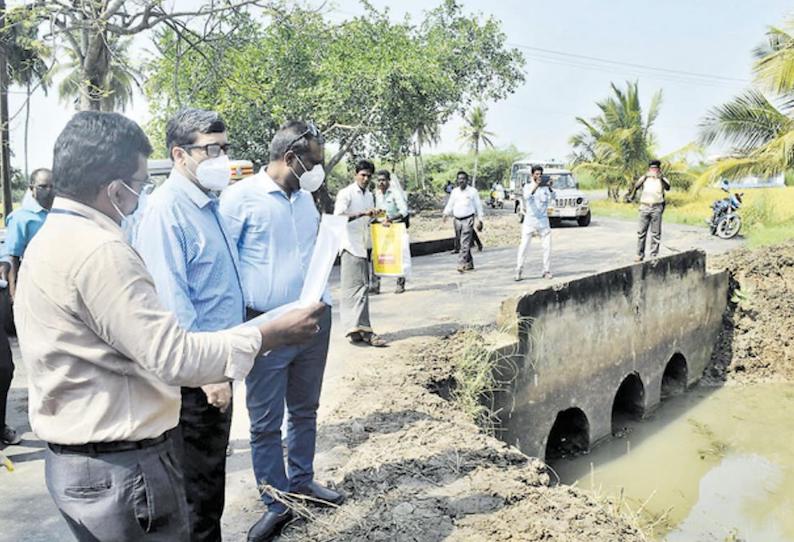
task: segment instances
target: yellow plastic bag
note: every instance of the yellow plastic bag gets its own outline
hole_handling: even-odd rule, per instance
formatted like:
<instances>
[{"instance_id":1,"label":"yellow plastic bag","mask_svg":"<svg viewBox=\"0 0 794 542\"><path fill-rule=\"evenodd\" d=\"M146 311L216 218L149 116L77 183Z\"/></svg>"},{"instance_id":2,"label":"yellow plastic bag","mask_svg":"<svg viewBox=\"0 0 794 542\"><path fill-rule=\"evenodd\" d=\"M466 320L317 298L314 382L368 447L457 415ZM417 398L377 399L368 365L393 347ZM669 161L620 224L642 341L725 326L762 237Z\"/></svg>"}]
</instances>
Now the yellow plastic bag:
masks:
<instances>
[{"instance_id":1,"label":"yellow plastic bag","mask_svg":"<svg viewBox=\"0 0 794 542\"><path fill-rule=\"evenodd\" d=\"M377 276L392 277L406 276L406 263L404 255L408 252L404 246L408 239L405 224L401 223L392 223L388 228L379 223L371 224L372 249L372 257L374 272Z\"/></svg>"}]
</instances>

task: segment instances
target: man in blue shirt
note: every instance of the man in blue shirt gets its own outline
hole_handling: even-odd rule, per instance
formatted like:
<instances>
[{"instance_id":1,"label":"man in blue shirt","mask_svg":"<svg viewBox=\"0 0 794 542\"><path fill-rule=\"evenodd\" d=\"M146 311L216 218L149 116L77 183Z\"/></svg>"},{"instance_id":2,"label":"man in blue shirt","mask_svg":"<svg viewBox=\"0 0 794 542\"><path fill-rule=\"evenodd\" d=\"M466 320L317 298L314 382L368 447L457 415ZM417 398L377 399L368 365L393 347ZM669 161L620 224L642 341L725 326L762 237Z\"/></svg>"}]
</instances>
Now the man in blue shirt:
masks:
<instances>
[{"instance_id":1,"label":"man in blue shirt","mask_svg":"<svg viewBox=\"0 0 794 542\"><path fill-rule=\"evenodd\" d=\"M10 269L8 273L9 294L12 301L15 293L18 273L25 250L32 239L43 225L52 206L55 194L54 190L52 172L44 167L33 171L30 177L30 198L27 193L21 207L8 215L6 222L7 229L5 242L6 252L10 259Z\"/></svg>"},{"instance_id":2,"label":"man in blue shirt","mask_svg":"<svg viewBox=\"0 0 794 542\"><path fill-rule=\"evenodd\" d=\"M324 178L323 137L314 125L292 120L281 127L270 144L270 162L256 175L240 181L227 189L221 197L221 211L239 252L241 273L246 304L251 318L299 299L317 237L320 218L311 193L319 188ZM315 451L317 411L328 350L331 324L330 305L320 320L320 332L310 341L301 345L276 349L266 354L256 364L246 379L247 403L251 426L251 444L253 468L258 486L266 484L279 490L309 495L313 500L339 504L344 500L342 495L315 482L313 467ZM247 540L257 542L273 540L294 515L265 490L261 497L269 509L249 531ZM288 466L285 473L281 429L285 404L288 414L287 441Z\"/></svg>"},{"instance_id":3,"label":"man in blue shirt","mask_svg":"<svg viewBox=\"0 0 794 542\"><path fill-rule=\"evenodd\" d=\"M167 124L166 143L174 167L168 179L149 197L137 227L133 242L154 280L158 295L165 306L175 313L181 326L190 331L210 332L230 328L244 322L245 307L236 250L218 212L218 199L214 193L228 184L230 173L226 127L220 116L215 112L186 108L177 113ZM220 520L224 507L225 464L231 421L231 385L227 382L195 388L183 387L179 426L181 434L181 458L190 515L191 541L217 541L221 539Z\"/></svg>"}]
</instances>

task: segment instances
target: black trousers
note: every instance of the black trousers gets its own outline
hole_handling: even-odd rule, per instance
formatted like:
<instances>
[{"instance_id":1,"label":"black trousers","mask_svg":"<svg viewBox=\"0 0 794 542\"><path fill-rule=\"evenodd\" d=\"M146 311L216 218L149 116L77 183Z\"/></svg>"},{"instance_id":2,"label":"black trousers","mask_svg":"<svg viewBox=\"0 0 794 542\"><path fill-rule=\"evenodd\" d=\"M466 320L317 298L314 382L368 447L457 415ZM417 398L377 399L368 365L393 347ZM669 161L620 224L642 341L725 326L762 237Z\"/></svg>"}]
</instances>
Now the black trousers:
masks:
<instances>
[{"instance_id":1,"label":"black trousers","mask_svg":"<svg viewBox=\"0 0 794 542\"><path fill-rule=\"evenodd\" d=\"M199 388L181 388L182 400L179 427L175 440L180 464L183 474L190 521L191 542L221 542L221 527L220 520L223 512L225 499L225 479L226 451L229 441L232 413L232 406L224 413L208 403L204 392Z\"/></svg>"},{"instance_id":2,"label":"black trousers","mask_svg":"<svg viewBox=\"0 0 794 542\"><path fill-rule=\"evenodd\" d=\"M6 422L6 418L7 398L14 372L14 366L9 342L6 329L0 329L0 432L4 429ZM7 289L4 289L0 295L0 326L5 328L11 317L10 305L7 300Z\"/></svg>"}]
</instances>

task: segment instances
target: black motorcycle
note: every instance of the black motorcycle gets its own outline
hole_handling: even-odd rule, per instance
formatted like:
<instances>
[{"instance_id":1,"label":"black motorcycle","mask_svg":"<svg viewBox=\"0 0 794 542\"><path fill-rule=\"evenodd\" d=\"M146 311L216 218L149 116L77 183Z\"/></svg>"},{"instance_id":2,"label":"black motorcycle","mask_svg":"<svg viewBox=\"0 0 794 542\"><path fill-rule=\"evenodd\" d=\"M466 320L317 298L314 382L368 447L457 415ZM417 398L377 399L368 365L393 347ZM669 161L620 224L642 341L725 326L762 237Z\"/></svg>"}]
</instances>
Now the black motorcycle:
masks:
<instances>
[{"instance_id":1,"label":"black motorcycle","mask_svg":"<svg viewBox=\"0 0 794 542\"><path fill-rule=\"evenodd\" d=\"M731 194L726 184L723 184L722 189L729 194L726 198L715 201L711 206L713 211L711 219L707 221L709 225L711 234L717 236L722 239L730 239L736 236L740 231L742 224L742 220L738 212L742 204L743 193Z\"/></svg>"}]
</instances>

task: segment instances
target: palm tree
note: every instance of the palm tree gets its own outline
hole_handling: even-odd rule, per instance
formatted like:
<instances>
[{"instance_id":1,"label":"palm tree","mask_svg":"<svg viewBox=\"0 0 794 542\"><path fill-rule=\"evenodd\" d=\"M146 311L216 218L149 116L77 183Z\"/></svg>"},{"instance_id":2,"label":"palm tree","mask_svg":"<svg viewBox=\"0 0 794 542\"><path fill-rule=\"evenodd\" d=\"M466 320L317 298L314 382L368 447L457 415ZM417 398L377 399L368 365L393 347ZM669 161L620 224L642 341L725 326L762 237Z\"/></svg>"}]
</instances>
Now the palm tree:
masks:
<instances>
[{"instance_id":1,"label":"palm tree","mask_svg":"<svg viewBox=\"0 0 794 542\"><path fill-rule=\"evenodd\" d=\"M653 96L646 116L643 112L639 97L638 83L627 82L626 89L623 90L611 83L612 95L596 104L601 113L591 119L587 120L581 117L576 118L577 122L584 127L583 131L571 137L569 141L573 147L572 161L576 170L589 172L598 180L607 185L609 197L617 202L621 188L631 186L634 180L645 171L648 161L653 156L654 138L651 130L659 114L663 94L659 91Z\"/></svg>"},{"instance_id":2,"label":"palm tree","mask_svg":"<svg viewBox=\"0 0 794 542\"><path fill-rule=\"evenodd\" d=\"M480 105L472 109L469 115L464 117L465 124L460 131L460 138L468 149L473 152L475 157L473 174L472 179L472 186L476 186L480 147L481 142L483 146L493 148L494 145L491 139L496 134L486 130L487 123L486 118L487 110Z\"/></svg>"},{"instance_id":3,"label":"palm tree","mask_svg":"<svg viewBox=\"0 0 794 542\"><path fill-rule=\"evenodd\" d=\"M729 157L718 161L701 175L696 184L698 188L712 183L723 177L737 178L747 175L772 176L794 167L794 35L794 18L789 18L783 28L771 27L767 30L767 42L755 50L756 61L754 67L756 88L749 89L729 102L712 108L701 123L700 139L705 144L720 142L731 144L733 149Z\"/></svg>"},{"instance_id":4,"label":"palm tree","mask_svg":"<svg viewBox=\"0 0 794 542\"><path fill-rule=\"evenodd\" d=\"M24 177L26 181L29 175L28 158L28 152L31 96L34 90L39 87L46 93L51 81L51 71L45 60L51 56L49 48L45 47L38 39L38 27L31 24L21 23L9 26L6 30L7 48L7 65L10 82L25 88L26 95L25 108L24 141Z\"/></svg>"},{"instance_id":5,"label":"palm tree","mask_svg":"<svg viewBox=\"0 0 794 542\"><path fill-rule=\"evenodd\" d=\"M415 167L417 179L420 179L422 190L426 190L425 179L425 173L422 152L422 148L428 144L437 144L440 140L440 127L438 123L433 120L429 122L424 122L417 126L414 134L413 151L415 163Z\"/></svg>"},{"instance_id":6,"label":"palm tree","mask_svg":"<svg viewBox=\"0 0 794 542\"><path fill-rule=\"evenodd\" d=\"M137 80L141 78L141 72L129 63L129 48L132 42L131 38L108 44L110 59L110 66L105 80L100 91L102 95L100 109L104 111L124 111L133 102L133 86L140 86ZM79 104L84 87L82 80L82 68L79 60L71 49L67 49L69 60L61 66L60 70L68 72L66 76L61 82L58 88L59 95L62 102L67 103Z\"/></svg>"}]
</instances>

